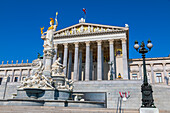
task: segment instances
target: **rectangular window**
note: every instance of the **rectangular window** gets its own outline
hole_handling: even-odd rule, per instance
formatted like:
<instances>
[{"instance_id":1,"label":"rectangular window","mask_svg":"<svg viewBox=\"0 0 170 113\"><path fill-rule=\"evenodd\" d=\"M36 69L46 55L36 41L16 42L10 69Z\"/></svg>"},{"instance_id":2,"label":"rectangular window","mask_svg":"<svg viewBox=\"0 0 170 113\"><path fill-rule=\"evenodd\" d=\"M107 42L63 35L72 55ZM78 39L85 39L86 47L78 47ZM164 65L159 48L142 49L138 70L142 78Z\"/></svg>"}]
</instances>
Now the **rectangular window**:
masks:
<instances>
[{"instance_id":1,"label":"rectangular window","mask_svg":"<svg viewBox=\"0 0 170 113\"><path fill-rule=\"evenodd\" d=\"M0 78L0 84L1 86L2 79L4 78Z\"/></svg>"},{"instance_id":2,"label":"rectangular window","mask_svg":"<svg viewBox=\"0 0 170 113\"><path fill-rule=\"evenodd\" d=\"M17 82L18 81L18 77L15 77L14 82Z\"/></svg>"},{"instance_id":3,"label":"rectangular window","mask_svg":"<svg viewBox=\"0 0 170 113\"><path fill-rule=\"evenodd\" d=\"M162 81L162 74L160 73L156 73L156 79L157 83L161 83Z\"/></svg>"},{"instance_id":4,"label":"rectangular window","mask_svg":"<svg viewBox=\"0 0 170 113\"><path fill-rule=\"evenodd\" d=\"M22 82L25 78L27 77L22 77Z\"/></svg>"},{"instance_id":5,"label":"rectangular window","mask_svg":"<svg viewBox=\"0 0 170 113\"><path fill-rule=\"evenodd\" d=\"M137 80L137 74L132 74L132 78L133 80Z\"/></svg>"}]
</instances>

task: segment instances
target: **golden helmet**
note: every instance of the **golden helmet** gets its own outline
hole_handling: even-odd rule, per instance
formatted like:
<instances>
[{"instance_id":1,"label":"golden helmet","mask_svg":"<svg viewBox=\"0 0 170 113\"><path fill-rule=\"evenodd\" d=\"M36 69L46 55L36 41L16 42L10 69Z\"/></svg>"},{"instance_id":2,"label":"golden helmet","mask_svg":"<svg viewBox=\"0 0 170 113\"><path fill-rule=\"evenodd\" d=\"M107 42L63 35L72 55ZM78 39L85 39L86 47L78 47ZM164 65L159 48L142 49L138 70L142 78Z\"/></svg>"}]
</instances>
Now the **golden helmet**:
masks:
<instances>
[{"instance_id":1,"label":"golden helmet","mask_svg":"<svg viewBox=\"0 0 170 113\"><path fill-rule=\"evenodd\" d=\"M51 19L50 23L51 21L53 25L54 23L54 19L53 18L49 18Z\"/></svg>"}]
</instances>

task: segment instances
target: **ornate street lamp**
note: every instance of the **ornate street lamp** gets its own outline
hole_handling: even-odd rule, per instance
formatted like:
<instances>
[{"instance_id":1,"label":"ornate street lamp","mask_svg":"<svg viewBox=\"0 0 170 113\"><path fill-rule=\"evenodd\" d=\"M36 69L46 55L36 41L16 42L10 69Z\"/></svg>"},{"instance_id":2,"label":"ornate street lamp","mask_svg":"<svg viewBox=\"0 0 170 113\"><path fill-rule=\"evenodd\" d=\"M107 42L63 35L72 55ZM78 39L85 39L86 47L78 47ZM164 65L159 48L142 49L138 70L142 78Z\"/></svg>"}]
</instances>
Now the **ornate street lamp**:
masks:
<instances>
[{"instance_id":1,"label":"ornate street lamp","mask_svg":"<svg viewBox=\"0 0 170 113\"><path fill-rule=\"evenodd\" d=\"M152 92L153 94L152 86L148 83L146 70L145 57L145 53L147 53L149 48L149 51L150 51L153 46L150 40L148 40L147 48L148 48L147 50L145 47L145 45L143 41L142 42L140 46L139 45L137 41L135 41L135 43L134 47L138 52L142 54L143 62L143 70L144 78L142 86L141 84L142 99L142 106L140 107L151 108L157 108L154 106L154 102Z\"/></svg>"}]
</instances>

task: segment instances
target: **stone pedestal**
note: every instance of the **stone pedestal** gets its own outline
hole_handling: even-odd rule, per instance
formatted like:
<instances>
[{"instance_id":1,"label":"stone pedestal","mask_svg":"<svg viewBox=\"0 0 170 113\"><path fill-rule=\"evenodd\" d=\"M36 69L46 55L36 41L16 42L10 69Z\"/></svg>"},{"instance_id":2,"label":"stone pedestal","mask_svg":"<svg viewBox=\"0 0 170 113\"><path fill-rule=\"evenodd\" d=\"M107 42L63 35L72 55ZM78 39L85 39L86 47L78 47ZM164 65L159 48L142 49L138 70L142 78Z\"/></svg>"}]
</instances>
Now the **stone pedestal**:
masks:
<instances>
[{"instance_id":1,"label":"stone pedestal","mask_svg":"<svg viewBox=\"0 0 170 113\"><path fill-rule=\"evenodd\" d=\"M159 112L158 108L140 108L140 113L159 113Z\"/></svg>"},{"instance_id":2,"label":"stone pedestal","mask_svg":"<svg viewBox=\"0 0 170 113\"><path fill-rule=\"evenodd\" d=\"M54 52L55 54L54 49L50 48L48 48L44 50L44 54L46 59L45 60L45 64L43 74L44 75L48 77L51 77L51 68L53 60Z\"/></svg>"},{"instance_id":3,"label":"stone pedestal","mask_svg":"<svg viewBox=\"0 0 170 113\"><path fill-rule=\"evenodd\" d=\"M57 98L55 99L60 100L68 100L71 94L71 92L69 90L65 89L61 90L63 89L59 90L58 91L56 96Z\"/></svg>"},{"instance_id":4,"label":"stone pedestal","mask_svg":"<svg viewBox=\"0 0 170 113\"><path fill-rule=\"evenodd\" d=\"M65 81L65 76L52 76L52 77L54 84L55 88L57 88L59 84L64 85Z\"/></svg>"}]
</instances>

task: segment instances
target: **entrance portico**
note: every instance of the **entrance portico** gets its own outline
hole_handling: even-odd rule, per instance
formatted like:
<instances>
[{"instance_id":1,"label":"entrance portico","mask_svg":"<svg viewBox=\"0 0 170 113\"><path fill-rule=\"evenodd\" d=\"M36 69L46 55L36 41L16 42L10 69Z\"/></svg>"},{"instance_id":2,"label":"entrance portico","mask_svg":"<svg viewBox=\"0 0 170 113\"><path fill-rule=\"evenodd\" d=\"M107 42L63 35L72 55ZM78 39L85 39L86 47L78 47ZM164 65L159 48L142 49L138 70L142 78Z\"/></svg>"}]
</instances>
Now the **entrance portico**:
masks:
<instances>
[{"instance_id":1,"label":"entrance portico","mask_svg":"<svg viewBox=\"0 0 170 113\"><path fill-rule=\"evenodd\" d=\"M62 60L63 63L66 67L64 71L68 78L77 81L101 80L110 80L110 70L113 69L113 73L114 79L117 78L118 74L120 73L123 79L128 79L128 63L127 65L128 57L128 45L127 47L128 41L128 28L126 27L119 27L103 25L84 23L80 23L75 25L55 32L54 34L54 38L53 42L55 46L55 52L54 59L56 59L56 57L62 56L63 62ZM112 69L107 62L111 62L109 61L113 62Z\"/></svg>"}]
</instances>

